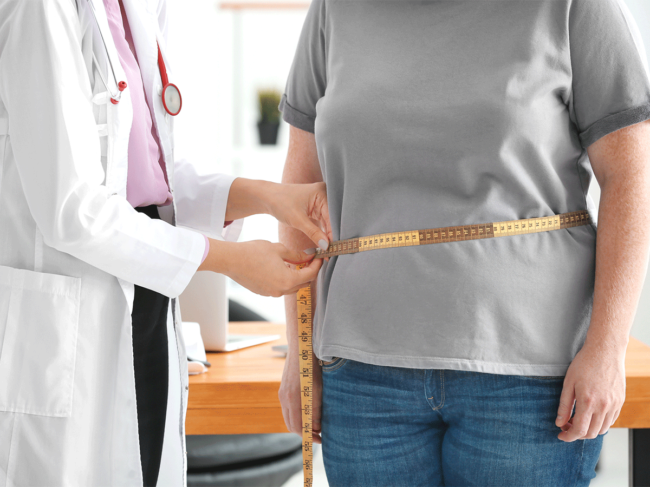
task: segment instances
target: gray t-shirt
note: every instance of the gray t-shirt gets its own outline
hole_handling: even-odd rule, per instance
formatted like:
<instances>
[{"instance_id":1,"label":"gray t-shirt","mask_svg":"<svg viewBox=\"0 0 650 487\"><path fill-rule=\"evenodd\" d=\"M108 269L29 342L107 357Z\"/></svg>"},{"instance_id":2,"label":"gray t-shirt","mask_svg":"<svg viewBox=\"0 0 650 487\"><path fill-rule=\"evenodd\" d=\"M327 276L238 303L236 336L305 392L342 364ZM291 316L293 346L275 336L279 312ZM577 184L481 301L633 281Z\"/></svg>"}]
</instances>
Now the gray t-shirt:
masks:
<instances>
[{"instance_id":1,"label":"gray t-shirt","mask_svg":"<svg viewBox=\"0 0 650 487\"><path fill-rule=\"evenodd\" d=\"M399 231L540 217L587 209L595 220L595 207L587 192L593 174L585 148L608 133L650 118L650 78L638 29L622 0L312 0L281 105L284 121L315 134L320 164L327 188L334 239L343 239ZM596 225L589 225L551 232L368 252L332 258L321 270L313 341L316 355L323 360L342 357L373 364L417 368L438 368L521 375L563 375L583 343L591 317L595 272Z\"/></svg>"}]
</instances>

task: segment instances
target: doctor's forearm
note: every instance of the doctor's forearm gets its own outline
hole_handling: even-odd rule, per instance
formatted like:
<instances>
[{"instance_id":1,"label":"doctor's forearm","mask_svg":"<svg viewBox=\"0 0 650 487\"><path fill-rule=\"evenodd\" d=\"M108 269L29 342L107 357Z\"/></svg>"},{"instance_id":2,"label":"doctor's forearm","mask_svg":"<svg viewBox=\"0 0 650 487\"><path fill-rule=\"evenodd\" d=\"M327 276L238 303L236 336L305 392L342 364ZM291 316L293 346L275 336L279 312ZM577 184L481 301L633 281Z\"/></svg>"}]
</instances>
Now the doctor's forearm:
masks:
<instances>
[{"instance_id":1,"label":"doctor's forearm","mask_svg":"<svg viewBox=\"0 0 650 487\"><path fill-rule=\"evenodd\" d=\"M280 184L262 180L255 180L243 178L236 178L231 185L229 193L226 211L225 220L230 221L239 219L256 214L270 214L271 212L269 205L280 191Z\"/></svg>"}]
</instances>

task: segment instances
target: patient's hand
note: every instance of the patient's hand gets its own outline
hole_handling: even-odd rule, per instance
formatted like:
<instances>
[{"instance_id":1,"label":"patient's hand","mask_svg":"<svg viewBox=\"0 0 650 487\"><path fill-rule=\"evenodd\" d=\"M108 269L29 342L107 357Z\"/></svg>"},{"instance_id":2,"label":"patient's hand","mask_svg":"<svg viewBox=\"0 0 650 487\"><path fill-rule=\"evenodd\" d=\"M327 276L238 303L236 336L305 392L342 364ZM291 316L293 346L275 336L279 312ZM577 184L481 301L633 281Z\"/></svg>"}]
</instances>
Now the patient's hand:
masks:
<instances>
[{"instance_id":1,"label":"patient's hand","mask_svg":"<svg viewBox=\"0 0 650 487\"><path fill-rule=\"evenodd\" d=\"M282 411L285 422L289 431L296 433L302 436L302 420L301 397L298 356L298 350L290 346L286 360L279 394L282 407ZM314 355L313 360L313 419L312 429L313 433L313 442L321 444L321 420L322 384L321 368L315 356Z\"/></svg>"}]
</instances>

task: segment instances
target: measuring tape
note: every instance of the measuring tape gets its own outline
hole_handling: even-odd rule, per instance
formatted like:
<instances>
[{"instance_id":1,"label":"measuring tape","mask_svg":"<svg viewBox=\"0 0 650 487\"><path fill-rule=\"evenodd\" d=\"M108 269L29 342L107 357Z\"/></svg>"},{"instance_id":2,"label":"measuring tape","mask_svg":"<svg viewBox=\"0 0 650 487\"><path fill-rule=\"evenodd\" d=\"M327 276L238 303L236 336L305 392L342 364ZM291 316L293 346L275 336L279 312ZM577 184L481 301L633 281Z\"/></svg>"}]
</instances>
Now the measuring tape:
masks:
<instances>
[{"instance_id":1,"label":"measuring tape","mask_svg":"<svg viewBox=\"0 0 650 487\"><path fill-rule=\"evenodd\" d=\"M519 235L564 229L591 224L591 219L588 211L578 211L545 217L471 225L467 225L381 234L332 242L326 251L318 249L314 258L324 258L373 250L452 242ZM302 420L302 441L304 486L311 487L313 482L312 392L313 388L312 303L311 285L299 290L297 294L297 309L299 341L299 355Z\"/></svg>"},{"instance_id":2,"label":"measuring tape","mask_svg":"<svg viewBox=\"0 0 650 487\"><path fill-rule=\"evenodd\" d=\"M299 355L300 377L302 422L302 442L304 486L311 487L313 480L313 454L312 417L313 363L312 328L312 304L311 285L299 290L297 294L297 309L299 329Z\"/></svg>"}]
</instances>

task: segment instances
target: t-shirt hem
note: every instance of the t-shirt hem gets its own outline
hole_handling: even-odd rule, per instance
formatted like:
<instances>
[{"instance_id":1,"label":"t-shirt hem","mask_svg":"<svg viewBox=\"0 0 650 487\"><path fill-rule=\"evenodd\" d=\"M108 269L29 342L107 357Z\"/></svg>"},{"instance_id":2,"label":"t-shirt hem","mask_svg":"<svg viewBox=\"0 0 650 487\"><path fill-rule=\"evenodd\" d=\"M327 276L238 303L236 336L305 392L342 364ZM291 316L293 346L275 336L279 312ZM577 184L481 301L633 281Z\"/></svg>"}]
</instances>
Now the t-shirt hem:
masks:
<instances>
[{"instance_id":1,"label":"t-shirt hem","mask_svg":"<svg viewBox=\"0 0 650 487\"><path fill-rule=\"evenodd\" d=\"M300 111L290 105L287 101L287 95L284 94L279 105L279 109L282 113L284 121L300 129L311 133L315 133L315 118Z\"/></svg>"},{"instance_id":2,"label":"t-shirt hem","mask_svg":"<svg viewBox=\"0 0 650 487\"><path fill-rule=\"evenodd\" d=\"M586 148L601 138L622 128L650 119L650 103L625 110L615 114L607 116L594 123L586 130L580 134L580 138L582 145Z\"/></svg>"},{"instance_id":3,"label":"t-shirt hem","mask_svg":"<svg viewBox=\"0 0 650 487\"><path fill-rule=\"evenodd\" d=\"M547 376L565 376L570 364L522 364L489 362L477 360L449 358L387 355L366 352L348 347L335 345L326 345L315 351L318 358L325 361L330 361L338 357L374 365L420 369L437 369L471 371L504 375Z\"/></svg>"}]
</instances>

